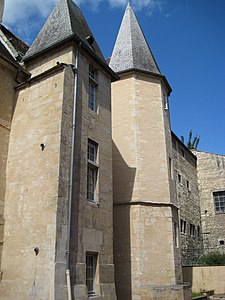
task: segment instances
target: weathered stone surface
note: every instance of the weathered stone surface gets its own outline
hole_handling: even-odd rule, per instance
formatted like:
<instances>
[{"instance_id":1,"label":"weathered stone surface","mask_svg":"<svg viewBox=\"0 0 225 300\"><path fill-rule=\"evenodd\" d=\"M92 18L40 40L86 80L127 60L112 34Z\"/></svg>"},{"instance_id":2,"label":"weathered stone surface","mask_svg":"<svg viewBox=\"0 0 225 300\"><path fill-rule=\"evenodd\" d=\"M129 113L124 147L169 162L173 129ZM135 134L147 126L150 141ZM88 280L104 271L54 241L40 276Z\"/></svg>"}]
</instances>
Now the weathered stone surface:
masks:
<instances>
[{"instance_id":1,"label":"weathered stone surface","mask_svg":"<svg viewBox=\"0 0 225 300\"><path fill-rule=\"evenodd\" d=\"M184 224L182 229L181 227L181 221L179 225L181 240L182 262L183 265L188 265L197 264L203 252L201 222L200 203L198 186L197 175L197 160L195 156L184 145L174 134L172 134L173 148L173 159L174 175L174 179L176 186L176 191L177 199L179 206L179 216L180 220L187 222L185 224L186 229L184 231ZM190 228L191 224L195 226L195 234L190 234Z\"/></svg>"},{"instance_id":2,"label":"weathered stone surface","mask_svg":"<svg viewBox=\"0 0 225 300\"><path fill-rule=\"evenodd\" d=\"M225 191L225 156L201 151L194 151L194 153L197 157L198 179L201 208L201 215L203 231L203 235L204 247L208 251L218 250L224 252L224 244L220 245L220 241L225 241L225 228L224 224L225 220L225 213L216 213L215 206L213 196L213 192Z\"/></svg>"},{"instance_id":3,"label":"weathered stone surface","mask_svg":"<svg viewBox=\"0 0 225 300\"><path fill-rule=\"evenodd\" d=\"M137 72L121 75L120 81L113 83L112 88L113 143L114 199L114 250L116 277L116 283L118 299L154 299L157 293L144 287L155 285L166 286L175 285L182 282L182 276L179 243L179 238L177 230L178 224L178 211L176 205L176 198L173 174L170 164L172 157L172 144L169 117L169 112L163 108L164 97L168 92L160 80L150 75L145 75ZM169 288L164 299L182 299L177 291L177 298L173 298L172 293L168 298ZM162 292L157 292L160 298Z\"/></svg>"}]
</instances>

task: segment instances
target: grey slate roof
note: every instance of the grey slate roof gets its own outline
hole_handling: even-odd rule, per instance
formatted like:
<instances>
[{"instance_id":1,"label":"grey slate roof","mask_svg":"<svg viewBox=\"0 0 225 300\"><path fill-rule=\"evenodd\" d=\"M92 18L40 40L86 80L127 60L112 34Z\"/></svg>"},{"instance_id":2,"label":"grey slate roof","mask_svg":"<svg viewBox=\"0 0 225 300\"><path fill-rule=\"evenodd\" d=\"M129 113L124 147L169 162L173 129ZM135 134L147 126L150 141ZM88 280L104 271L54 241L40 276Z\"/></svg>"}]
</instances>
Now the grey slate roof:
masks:
<instances>
[{"instance_id":1,"label":"grey slate roof","mask_svg":"<svg viewBox=\"0 0 225 300\"><path fill-rule=\"evenodd\" d=\"M155 60L148 44L146 40L132 8L129 2L124 14L117 38L110 61L109 65L113 70L115 72L121 72L132 69L137 69L141 71L145 71L153 73L160 74L160 71Z\"/></svg>"},{"instance_id":2,"label":"grey slate roof","mask_svg":"<svg viewBox=\"0 0 225 300\"><path fill-rule=\"evenodd\" d=\"M82 40L100 59L104 61L104 58L96 42L95 41L91 47L85 38L88 36L93 36L93 35L85 19L77 5L71 0L59 0L57 4L48 18L43 27L24 57L24 61L25 61L32 57L37 55L50 48L70 39L77 38Z\"/></svg>"}]
</instances>

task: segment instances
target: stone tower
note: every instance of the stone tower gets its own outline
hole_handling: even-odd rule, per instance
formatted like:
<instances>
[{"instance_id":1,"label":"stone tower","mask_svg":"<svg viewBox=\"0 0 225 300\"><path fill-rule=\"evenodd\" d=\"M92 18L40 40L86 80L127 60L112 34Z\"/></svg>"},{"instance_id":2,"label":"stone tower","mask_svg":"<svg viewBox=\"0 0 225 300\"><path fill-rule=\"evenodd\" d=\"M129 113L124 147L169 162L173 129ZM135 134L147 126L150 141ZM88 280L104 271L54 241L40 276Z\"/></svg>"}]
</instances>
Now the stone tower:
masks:
<instances>
[{"instance_id":1,"label":"stone tower","mask_svg":"<svg viewBox=\"0 0 225 300\"><path fill-rule=\"evenodd\" d=\"M68 299L83 300L92 297L99 300L116 300L115 292L112 235L113 206L112 191L112 150L111 127L111 80L117 80L117 76L107 65L88 25L80 10L72 0L59 0L40 32L24 57L25 68L29 71L30 77L16 86L15 109L11 126L6 175L5 209L4 207L5 226L2 262L2 279L0 285L1 300L22 299L36 299L61 300Z\"/></svg>"},{"instance_id":2,"label":"stone tower","mask_svg":"<svg viewBox=\"0 0 225 300\"><path fill-rule=\"evenodd\" d=\"M116 271L116 283L118 300L157 299L176 300L191 299L190 291L182 286L182 273L180 256L178 226L178 211L173 174L171 133L168 97L171 92L170 84L161 73L140 27L130 4L128 4L120 28L110 62L110 67L120 76L120 80L112 84L112 116L113 138L113 152L114 230L114 259Z\"/></svg>"}]
</instances>

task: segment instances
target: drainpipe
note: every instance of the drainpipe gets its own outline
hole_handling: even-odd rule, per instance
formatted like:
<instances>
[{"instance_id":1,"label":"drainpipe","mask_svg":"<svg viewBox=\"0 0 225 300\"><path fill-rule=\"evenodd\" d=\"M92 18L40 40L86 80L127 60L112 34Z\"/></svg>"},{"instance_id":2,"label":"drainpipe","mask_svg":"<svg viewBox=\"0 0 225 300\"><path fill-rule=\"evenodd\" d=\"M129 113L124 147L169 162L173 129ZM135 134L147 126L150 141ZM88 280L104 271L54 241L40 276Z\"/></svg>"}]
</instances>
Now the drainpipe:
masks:
<instances>
[{"instance_id":1,"label":"drainpipe","mask_svg":"<svg viewBox=\"0 0 225 300\"><path fill-rule=\"evenodd\" d=\"M78 69L79 49L81 45L81 44L80 42L76 50L75 63L75 65L69 65L72 67L74 74L74 91L73 110L72 131L72 138L70 168L69 190L68 201L68 220L67 241L67 261L66 278L67 282L68 300L72 300L71 280L70 275L70 247L71 225L71 212L72 202L73 180L74 163L75 145L75 141L76 119L76 107L77 101L78 79Z\"/></svg>"}]
</instances>

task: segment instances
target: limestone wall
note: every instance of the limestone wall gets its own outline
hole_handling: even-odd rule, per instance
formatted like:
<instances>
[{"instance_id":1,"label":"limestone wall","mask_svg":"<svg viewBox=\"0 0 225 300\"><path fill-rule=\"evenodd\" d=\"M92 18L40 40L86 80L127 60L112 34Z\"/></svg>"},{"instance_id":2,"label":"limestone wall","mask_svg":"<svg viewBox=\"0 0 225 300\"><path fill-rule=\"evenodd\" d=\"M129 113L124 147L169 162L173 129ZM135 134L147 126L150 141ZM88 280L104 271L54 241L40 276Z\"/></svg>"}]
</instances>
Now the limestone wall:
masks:
<instances>
[{"instance_id":1,"label":"limestone wall","mask_svg":"<svg viewBox=\"0 0 225 300\"><path fill-rule=\"evenodd\" d=\"M200 198L201 204L201 212L203 231L204 245L207 251L218 250L224 251L224 242L220 243L225 240L225 229L224 225L225 219L225 213L216 213L215 206L213 196L213 192L225 191L225 156L201 151L194 151L194 153L197 157L197 161L198 179Z\"/></svg>"},{"instance_id":2,"label":"limestone wall","mask_svg":"<svg viewBox=\"0 0 225 300\"><path fill-rule=\"evenodd\" d=\"M182 282L182 273L181 269L179 236L177 231L178 219L172 161L172 147L169 116L169 111L164 109L163 93L168 94L160 79L138 73L122 74L120 81L113 83L112 88L113 159L114 223L114 250L118 299L155 299L157 291L153 293L153 286L161 288L175 285ZM167 292L158 292L158 296L168 298L169 287Z\"/></svg>"},{"instance_id":3,"label":"limestone wall","mask_svg":"<svg viewBox=\"0 0 225 300\"><path fill-rule=\"evenodd\" d=\"M75 267L72 271L72 281L74 285L74 291L75 299L87 299L86 276L86 255L91 253L96 255L97 259L97 263L95 285L95 292L99 299L108 299L112 300L116 298L115 293L112 237L113 233L112 216L112 150L111 127L111 81L109 76L105 72L91 57L82 55L81 51L79 58L79 66L78 77L83 79L79 81L78 90L77 117L77 138L75 148L77 152L76 158L75 179L75 188L73 202L72 250L73 252L71 265ZM97 173L96 198L94 203L87 200L87 171L88 165L87 154L88 138L97 144L97 159L96 161L98 169ZM91 110L88 106L89 84L89 68L90 64L96 71L96 104L97 102L96 112Z\"/></svg>"},{"instance_id":4,"label":"limestone wall","mask_svg":"<svg viewBox=\"0 0 225 300\"><path fill-rule=\"evenodd\" d=\"M225 266L202 266L198 267L184 267L183 270L184 279L186 282L190 282L192 285L192 290L196 292L198 292L201 290L214 290L215 295L216 294L224 294L225 292L225 282L224 280Z\"/></svg>"},{"instance_id":5,"label":"limestone wall","mask_svg":"<svg viewBox=\"0 0 225 300\"><path fill-rule=\"evenodd\" d=\"M195 156L188 150L174 134L172 134L173 146L174 179L176 184L176 189L177 199L179 206L179 228L181 239L182 263L184 265L190 265L198 263L199 258L203 252L202 238L201 221L200 207L198 186L197 177L197 160Z\"/></svg>"},{"instance_id":6,"label":"limestone wall","mask_svg":"<svg viewBox=\"0 0 225 300\"><path fill-rule=\"evenodd\" d=\"M4 220L3 216L4 208L5 188L6 184L6 165L7 159L9 138L10 132L11 124L15 102L15 93L14 88L16 85L15 79L16 73L16 68L11 66L2 59L0 59L0 96L1 94L0 101L0 142L1 140L0 147L0 273L1 271L1 264L2 248L4 237L3 239L4 225Z\"/></svg>"},{"instance_id":7,"label":"limestone wall","mask_svg":"<svg viewBox=\"0 0 225 300\"><path fill-rule=\"evenodd\" d=\"M33 297L40 299L54 299L54 274L56 231L56 215L58 192L59 156L63 93L64 72L59 71L22 88L18 92L17 101L11 131L7 166L5 211L4 216L6 221L5 228L2 269L3 273L3 279L0 286L1 299L29 299ZM40 253L36 256L34 250L37 246ZM41 143L46 146L42 151Z\"/></svg>"},{"instance_id":8,"label":"limestone wall","mask_svg":"<svg viewBox=\"0 0 225 300\"><path fill-rule=\"evenodd\" d=\"M57 62L71 64L73 60L73 46L70 42L70 44L64 45L60 47L54 48L51 52L45 53L40 57L35 58L31 61L25 63L26 69L31 73L33 77L39 74L44 72L49 69L55 66L56 66Z\"/></svg>"}]
</instances>

